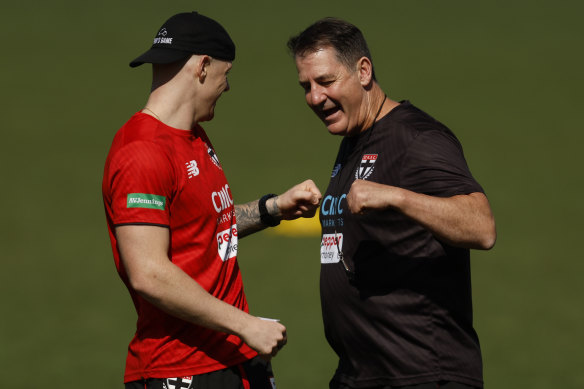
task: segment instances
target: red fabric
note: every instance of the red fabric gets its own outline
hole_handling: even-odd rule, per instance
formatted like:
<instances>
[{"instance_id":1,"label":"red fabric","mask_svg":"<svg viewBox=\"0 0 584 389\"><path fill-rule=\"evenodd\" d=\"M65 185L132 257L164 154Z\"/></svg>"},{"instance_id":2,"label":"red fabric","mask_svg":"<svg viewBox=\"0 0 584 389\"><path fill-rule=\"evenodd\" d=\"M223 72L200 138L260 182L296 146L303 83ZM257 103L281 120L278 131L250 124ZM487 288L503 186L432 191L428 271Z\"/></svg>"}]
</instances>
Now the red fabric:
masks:
<instances>
[{"instance_id":1,"label":"red fabric","mask_svg":"<svg viewBox=\"0 0 584 389\"><path fill-rule=\"evenodd\" d=\"M145 378L158 378L196 375L225 368L254 357L256 353L235 336L217 332L191 324L166 314L143 299L129 285L125 271L121 263L115 235L115 226L126 224L149 224L169 227L171 236L170 259L212 295L247 312L248 308L237 261L237 229L232 197L227 181L204 130L200 126L190 132L169 127L148 115L136 113L116 134L106 161L102 190L115 263L121 278L128 287L138 315L136 334L129 345L124 382Z\"/></svg>"},{"instance_id":2,"label":"red fabric","mask_svg":"<svg viewBox=\"0 0 584 389\"><path fill-rule=\"evenodd\" d=\"M244 367L240 364L238 366L242 380L243 389L251 389L250 385L249 380L245 371Z\"/></svg>"}]
</instances>

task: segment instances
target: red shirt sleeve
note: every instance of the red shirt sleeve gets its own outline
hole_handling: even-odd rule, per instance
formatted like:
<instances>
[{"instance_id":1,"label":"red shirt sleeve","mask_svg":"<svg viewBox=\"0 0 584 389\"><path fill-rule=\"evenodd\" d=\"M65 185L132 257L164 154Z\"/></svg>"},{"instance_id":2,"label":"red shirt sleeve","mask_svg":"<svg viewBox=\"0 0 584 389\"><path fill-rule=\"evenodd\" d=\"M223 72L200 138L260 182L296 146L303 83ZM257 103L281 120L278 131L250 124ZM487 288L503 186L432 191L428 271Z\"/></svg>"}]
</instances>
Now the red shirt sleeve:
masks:
<instances>
[{"instance_id":1,"label":"red shirt sleeve","mask_svg":"<svg viewBox=\"0 0 584 389\"><path fill-rule=\"evenodd\" d=\"M171 162L162 148L154 142L144 141L134 141L124 146L112 157L109 170L109 183L111 198L112 220L114 225L133 224L149 224L169 226L170 217L169 208L173 192L174 172Z\"/></svg>"}]
</instances>

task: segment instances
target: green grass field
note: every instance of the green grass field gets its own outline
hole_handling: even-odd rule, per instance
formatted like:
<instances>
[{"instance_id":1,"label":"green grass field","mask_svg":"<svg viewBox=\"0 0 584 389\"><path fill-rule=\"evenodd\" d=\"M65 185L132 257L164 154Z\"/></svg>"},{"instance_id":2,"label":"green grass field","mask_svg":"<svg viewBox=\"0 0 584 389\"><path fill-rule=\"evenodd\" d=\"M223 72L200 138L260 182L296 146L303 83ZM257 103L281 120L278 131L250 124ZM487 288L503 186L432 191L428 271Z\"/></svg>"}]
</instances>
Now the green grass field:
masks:
<instances>
[{"instance_id":1,"label":"green grass field","mask_svg":"<svg viewBox=\"0 0 584 389\"><path fill-rule=\"evenodd\" d=\"M149 47L148 42L165 19L176 12L197 10L222 22L237 43L237 57L230 77L231 91L220 99L214 120L205 126L215 145L230 182L236 202L248 201L270 192L280 192L308 177L324 191L340 139L332 137L305 104L293 63L285 48L286 39L322 16L339 16L358 25L368 39L380 84L393 99L408 99L451 127L462 141L471 170L487 191L497 220L499 239L493 251L472 253L475 325L482 342L486 388L584 388L582 323L584 318L583 258L579 244L583 230L583 127L578 115L584 102L582 1L505 1L473 2L458 0L367 1L213 2L104 1L96 4L64 0L52 2L13 2L2 6L1 114L2 218L0 240L2 251L0 278L0 375L4 388L121 388L126 348L134 329L135 316L128 294L115 273L101 199L102 166L115 131L144 104L149 88L149 67L129 69L128 62ZM288 328L289 344L274 361L278 388L326 388L337 360L323 338L318 291L319 237L293 238L262 232L241 241L239 258L252 314L280 318Z\"/></svg>"}]
</instances>

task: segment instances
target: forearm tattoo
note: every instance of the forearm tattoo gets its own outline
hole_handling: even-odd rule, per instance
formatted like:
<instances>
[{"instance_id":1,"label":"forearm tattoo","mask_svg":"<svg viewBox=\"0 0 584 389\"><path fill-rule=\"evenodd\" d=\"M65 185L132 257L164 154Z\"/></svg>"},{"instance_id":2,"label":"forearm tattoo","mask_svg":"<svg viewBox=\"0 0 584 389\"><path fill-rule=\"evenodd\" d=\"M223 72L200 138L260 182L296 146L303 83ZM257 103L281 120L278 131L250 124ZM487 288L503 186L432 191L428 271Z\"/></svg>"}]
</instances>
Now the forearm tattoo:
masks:
<instances>
[{"instance_id":1,"label":"forearm tattoo","mask_svg":"<svg viewBox=\"0 0 584 389\"><path fill-rule=\"evenodd\" d=\"M260 219L260 214L258 204L259 199L251 202L243 204L235 205L235 211L238 230L238 237L241 238L264 229L268 227L262 223ZM275 198L269 199L266 204L267 209L270 214L276 217L281 216Z\"/></svg>"},{"instance_id":2,"label":"forearm tattoo","mask_svg":"<svg viewBox=\"0 0 584 389\"><path fill-rule=\"evenodd\" d=\"M235 211L238 230L238 237L242 238L248 235L266 228L266 226L261 223L260 219L260 215L258 205L258 200L256 200L245 204L235 205Z\"/></svg>"}]
</instances>

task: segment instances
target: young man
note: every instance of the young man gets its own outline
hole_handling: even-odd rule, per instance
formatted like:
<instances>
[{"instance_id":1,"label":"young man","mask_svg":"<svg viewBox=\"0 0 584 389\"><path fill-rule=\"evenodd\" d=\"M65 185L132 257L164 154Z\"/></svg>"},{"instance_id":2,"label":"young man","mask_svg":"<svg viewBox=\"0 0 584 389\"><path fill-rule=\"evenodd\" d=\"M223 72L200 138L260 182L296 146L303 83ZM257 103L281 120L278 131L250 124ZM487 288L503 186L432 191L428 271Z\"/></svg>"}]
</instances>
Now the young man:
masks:
<instances>
[{"instance_id":1,"label":"young man","mask_svg":"<svg viewBox=\"0 0 584 389\"><path fill-rule=\"evenodd\" d=\"M321 260L321 296L325 331L328 341L339 357L339 364L330 388L392 388L396 387L429 388L482 387L482 364L478 339L472 324L469 248L490 249L494 244L496 235L494 221L487 198L467 167L460 143L449 129L407 101L398 102L389 99L376 81L369 49L359 29L343 20L327 18L315 23L287 42L296 62L299 82L304 90L307 104L324 123L330 134L344 136L320 210L322 229Z\"/></svg>"},{"instance_id":2,"label":"young man","mask_svg":"<svg viewBox=\"0 0 584 389\"><path fill-rule=\"evenodd\" d=\"M116 134L106 161L103 182L103 195L108 225L116 266L129 291L138 314L136 334L129 346L125 375L126 388L271 388L275 386L268 358L276 354L286 342L286 328L277 321L265 320L249 314L237 260L238 239L269 226L277 225L279 220L314 216L321 194L311 180L295 186L280 196L268 195L246 205L234 205L230 189L212 144L199 123L213 118L215 106L222 93L229 90L227 76L235 56L235 46L225 29L217 22L196 12L173 15L158 31L151 49L131 63L132 67L147 63L153 63L152 90L144 108L133 116Z\"/></svg>"}]
</instances>

